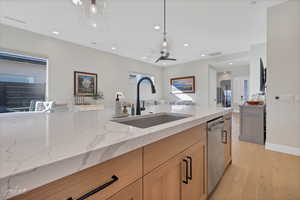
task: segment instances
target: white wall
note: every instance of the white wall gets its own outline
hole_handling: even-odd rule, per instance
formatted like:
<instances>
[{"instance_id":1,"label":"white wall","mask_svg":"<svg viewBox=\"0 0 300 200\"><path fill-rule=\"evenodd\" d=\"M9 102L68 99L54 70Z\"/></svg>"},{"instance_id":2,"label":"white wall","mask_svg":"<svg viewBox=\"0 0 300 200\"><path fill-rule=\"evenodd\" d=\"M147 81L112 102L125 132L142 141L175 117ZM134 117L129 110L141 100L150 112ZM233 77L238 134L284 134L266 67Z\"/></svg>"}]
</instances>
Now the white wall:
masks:
<instances>
[{"instance_id":1,"label":"white wall","mask_svg":"<svg viewBox=\"0 0 300 200\"><path fill-rule=\"evenodd\" d=\"M163 81L164 93L164 97L167 101L182 100L191 100L197 103L197 105L204 106L208 106L209 102L209 64L205 61L194 61L196 62L192 62L169 67L164 69L163 72ZM177 94L175 95L170 93L171 89L170 84L170 79L172 78L181 77L184 76L195 76L195 90L196 90L195 94Z\"/></svg>"},{"instance_id":2,"label":"white wall","mask_svg":"<svg viewBox=\"0 0 300 200\"><path fill-rule=\"evenodd\" d=\"M48 58L48 83L49 91L48 89L49 100L54 100L59 103L63 103L72 102L73 90L73 71L81 71L94 73L98 73L98 88L104 92L105 100L105 105L111 105L115 98L115 93L119 90L124 92L125 96L133 100L135 99L135 90L132 90L130 83L129 85L128 72L139 72L153 75L156 79L157 93L153 98L160 99L162 92L162 80L162 69L152 65L100 51L90 48L63 41L15 28L0 24L0 48L10 49L25 52L32 55L36 55Z\"/></svg>"},{"instance_id":3,"label":"white wall","mask_svg":"<svg viewBox=\"0 0 300 200\"><path fill-rule=\"evenodd\" d=\"M300 155L300 101L299 97L300 93L300 1L294 1L290 0L290 1L268 9L267 51L268 67L267 86L268 84L267 93L267 148L294 154ZM277 95L281 98L278 100L274 99Z\"/></svg>"},{"instance_id":4,"label":"white wall","mask_svg":"<svg viewBox=\"0 0 300 200\"><path fill-rule=\"evenodd\" d=\"M257 44L251 45L249 54L250 60L250 81L249 79L250 87L250 96L254 94L258 94L260 91L260 58L262 58L265 67L267 66L266 51L266 44L264 43L260 43L262 44Z\"/></svg>"},{"instance_id":5,"label":"white wall","mask_svg":"<svg viewBox=\"0 0 300 200\"><path fill-rule=\"evenodd\" d=\"M209 68L209 105L212 106L216 106L217 104L217 73L216 69L214 69L211 65Z\"/></svg>"}]
</instances>

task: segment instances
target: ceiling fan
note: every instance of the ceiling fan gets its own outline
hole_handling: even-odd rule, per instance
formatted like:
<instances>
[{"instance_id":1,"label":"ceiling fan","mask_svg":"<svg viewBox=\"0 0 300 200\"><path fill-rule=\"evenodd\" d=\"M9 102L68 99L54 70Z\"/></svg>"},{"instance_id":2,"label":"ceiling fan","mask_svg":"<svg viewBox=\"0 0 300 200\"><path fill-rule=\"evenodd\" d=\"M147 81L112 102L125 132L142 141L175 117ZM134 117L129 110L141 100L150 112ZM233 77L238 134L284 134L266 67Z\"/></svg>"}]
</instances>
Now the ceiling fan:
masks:
<instances>
[{"instance_id":1,"label":"ceiling fan","mask_svg":"<svg viewBox=\"0 0 300 200\"><path fill-rule=\"evenodd\" d=\"M164 27L163 38L162 47L160 52L161 56L154 62L157 63L160 61L177 61L175 60L177 59L168 57L170 56L170 52L168 50L167 31L166 33L166 0L164 0Z\"/></svg>"}]
</instances>

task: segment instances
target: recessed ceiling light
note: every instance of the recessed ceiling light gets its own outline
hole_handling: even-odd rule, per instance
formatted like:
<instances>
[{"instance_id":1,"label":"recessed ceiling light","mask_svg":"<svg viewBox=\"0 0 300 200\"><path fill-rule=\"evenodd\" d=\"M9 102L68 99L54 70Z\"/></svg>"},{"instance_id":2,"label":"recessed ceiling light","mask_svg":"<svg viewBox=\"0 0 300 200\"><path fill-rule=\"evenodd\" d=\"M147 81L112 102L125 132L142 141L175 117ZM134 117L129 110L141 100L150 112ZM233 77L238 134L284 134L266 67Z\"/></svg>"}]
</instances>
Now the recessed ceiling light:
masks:
<instances>
[{"instance_id":1,"label":"recessed ceiling light","mask_svg":"<svg viewBox=\"0 0 300 200\"><path fill-rule=\"evenodd\" d=\"M57 31L52 31L53 34L57 35L61 34Z\"/></svg>"},{"instance_id":2,"label":"recessed ceiling light","mask_svg":"<svg viewBox=\"0 0 300 200\"><path fill-rule=\"evenodd\" d=\"M98 24L94 23L91 25L95 28L98 26L96 25Z\"/></svg>"},{"instance_id":3,"label":"recessed ceiling light","mask_svg":"<svg viewBox=\"0 0 300 200\"><path fill-rule=\"evenodd\" d=\"M154 28L156 30L160 30L160 26L159 25L155 25Z\"/></svg>"},{"instance_id":4,"label":"recessed ceiling light","mask_svg":"<svg viewBox=\"0 0 300 200\"><path fill-rule=\"evenodd\" d=\"M202 58L203 57L207 56L205 54L201 54Z\"/></svg>"},{"instance_id":5,"label":"recessed ceiling light","mask_svg":"<svg viewBox=\"0 0 300 200\"><path fill-rule=\"evenodd\" d=\"M188 47L190 45L188 43L184 43L184 47Z\"/></svg>"},{"instance_id":6,"label":"recessed ceiling light","mask_svg":"<svg viewBox=\"0 0 300 200\"><path fill-rule=\"evenodd\" d=\"M111 49L114 50L116 50L116 47L113 46Z\"/></svg>"},{"instance_id":7,"label":"recessed ceiling light","mask_svg":"<svg viewBox=\"0 0 300 200\"><path fill-rule=\"evenodd\" d=\"M231 63L230 61L229 65L233 65L232 61Z\"/></svg>"}]
</instances>

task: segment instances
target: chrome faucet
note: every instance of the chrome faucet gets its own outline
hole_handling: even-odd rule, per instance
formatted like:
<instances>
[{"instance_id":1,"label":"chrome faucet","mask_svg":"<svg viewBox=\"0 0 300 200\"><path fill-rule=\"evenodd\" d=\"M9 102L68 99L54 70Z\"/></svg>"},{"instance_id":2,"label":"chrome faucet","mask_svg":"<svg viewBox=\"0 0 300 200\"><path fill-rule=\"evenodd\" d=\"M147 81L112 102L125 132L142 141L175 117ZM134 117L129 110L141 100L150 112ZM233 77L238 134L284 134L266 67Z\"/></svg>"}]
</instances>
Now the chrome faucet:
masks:
<instances>
[{"instance_id":1,"label":"chrome faucet","mask_svg":"<svg viewBox=\"0 0 300 200\"><path fill-rule=\"evenodd\" d=\"M148 77L144 77L140 79L137 84L137 96L136 111L136 115L141 115L140 97L140 85L142 81L147 80L150 82L152 91L153 94L157 92L156 91L153 81Z\"/></svg>"}]
</instances>

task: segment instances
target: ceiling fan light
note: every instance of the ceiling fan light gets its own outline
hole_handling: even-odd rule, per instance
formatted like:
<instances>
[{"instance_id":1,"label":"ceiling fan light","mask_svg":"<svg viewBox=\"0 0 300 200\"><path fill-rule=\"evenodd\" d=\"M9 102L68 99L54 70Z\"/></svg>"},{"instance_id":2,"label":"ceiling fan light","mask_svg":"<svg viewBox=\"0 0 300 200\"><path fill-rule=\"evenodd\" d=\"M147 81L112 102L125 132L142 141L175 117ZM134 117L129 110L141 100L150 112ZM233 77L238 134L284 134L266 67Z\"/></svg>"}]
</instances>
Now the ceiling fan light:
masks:
<instances>
[{"instance_id":1,"label":"ceiling fan light","mask_svg":"<svg viewBox=\"0 0 300 200\"><path fill-rule=\"evenodd\" d=\"M93 14L97 14L98 12L97 5L96 7L96 2L94 1L93 0L90 6L90 12Z\"/></svg>"},{"instance_id":2,"label":"ceiling fan light","mask_svg":"<svg viewBox=\"0 0 300 200\"><path fill-rule=\"evenodd\" d=\"M165 39L162 44L162 47L167 47L168 45L167 41Z\"/></svg>"}]
</instances>

